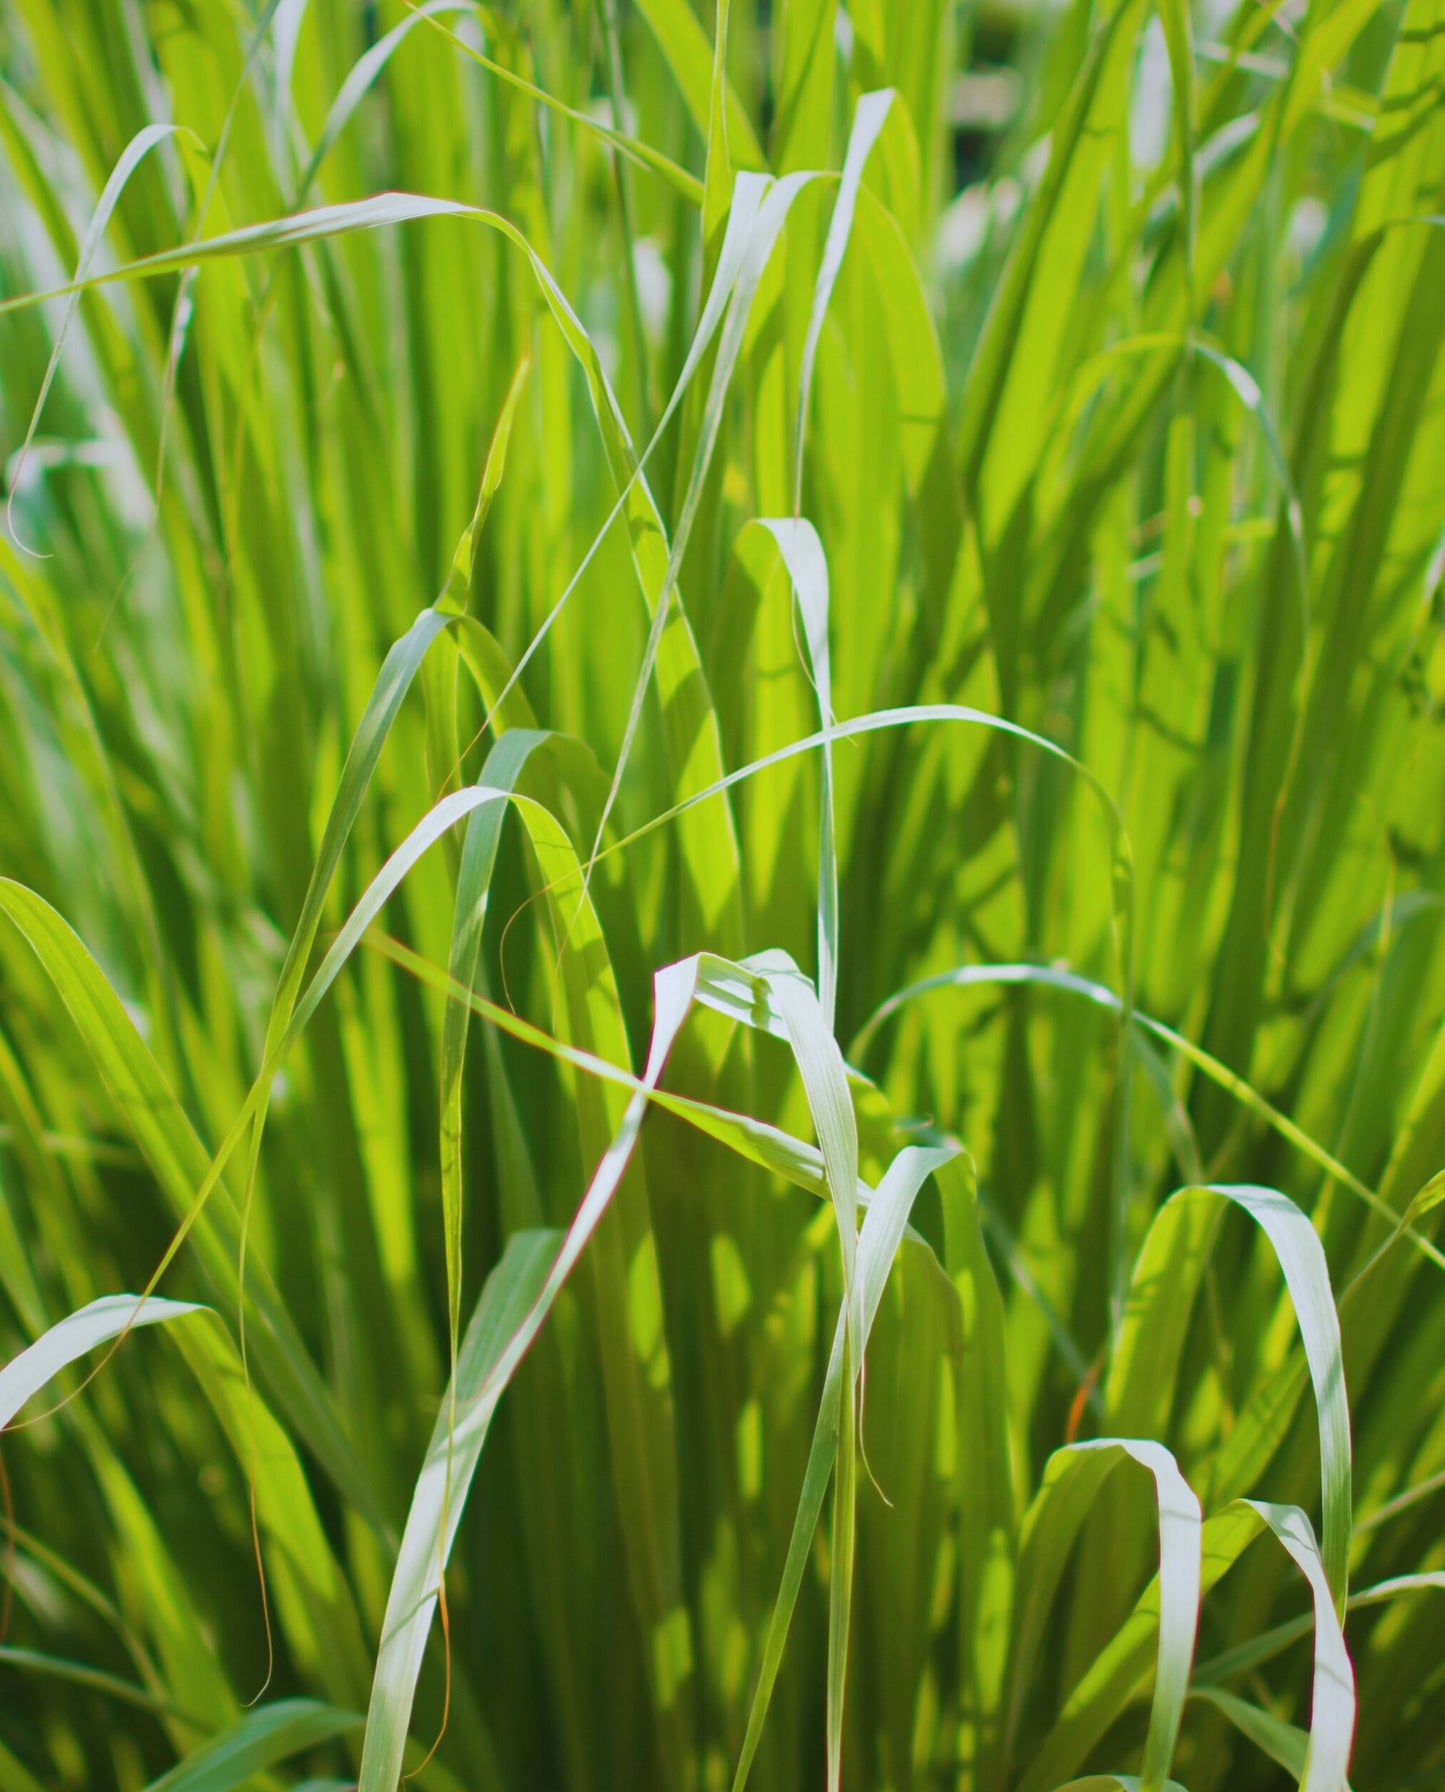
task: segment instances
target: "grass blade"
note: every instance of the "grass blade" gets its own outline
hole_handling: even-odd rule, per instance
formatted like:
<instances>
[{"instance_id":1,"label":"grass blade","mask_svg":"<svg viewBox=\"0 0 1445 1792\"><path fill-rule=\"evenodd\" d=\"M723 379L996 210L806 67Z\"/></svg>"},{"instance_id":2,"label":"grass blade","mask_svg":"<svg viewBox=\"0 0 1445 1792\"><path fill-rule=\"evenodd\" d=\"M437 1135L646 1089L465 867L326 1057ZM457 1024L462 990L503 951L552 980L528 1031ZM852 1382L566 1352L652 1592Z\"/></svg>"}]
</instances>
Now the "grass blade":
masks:
<instances>
[{"instance_id":1,"label":"grass blade","mask_svg":"<svg viewBox=\"0 0 1445 1792\"><path fill-rule=\"evenodd\" d=\"M415 1488L390 1589L366 1723L359 1783L361 1792L397 1792L417 1679L449 1557L495 1407L507 1381L495 1372L504 1347L543 1286L556 1258L559 1239L553 1232L537 1231L515 1234L484 1287L461 1350L453 1383L442 1409Z\"/></svg>"},{"instance_id":2,"label":"grass blade","mask_svg":"<svg viewBox=\"0 0 1445 1792\"><path fill-rule=\"evenodd\" d=\"M8 1426L23 1406L65 1366L101 1344L135 1327L163 1323L204 1309L195 1304L121 1294L101 1297L55 1324L43 1336L0 1369L0 1430Z\"/></svg>"}]
</instances>

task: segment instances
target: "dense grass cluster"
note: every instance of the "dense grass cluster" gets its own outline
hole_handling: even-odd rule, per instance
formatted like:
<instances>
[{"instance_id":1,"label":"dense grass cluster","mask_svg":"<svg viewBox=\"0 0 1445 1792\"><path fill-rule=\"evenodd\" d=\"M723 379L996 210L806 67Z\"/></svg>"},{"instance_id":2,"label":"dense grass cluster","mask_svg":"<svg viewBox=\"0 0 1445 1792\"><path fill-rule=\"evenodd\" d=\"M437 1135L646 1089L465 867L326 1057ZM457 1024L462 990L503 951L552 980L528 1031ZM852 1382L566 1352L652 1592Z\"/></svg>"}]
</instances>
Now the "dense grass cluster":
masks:
<instances>
[{"instance_id":1,"label":"dense grass cluster","mask_svg":"<svg viewBox=\"0 0 1445 1792\"><path fill-rule=\"evenodd\" d=\"M1445 0L1074 0L1024 13L926 0L716 1L0 0L0 982L0 1416L8 1532L0 1671L0 1788L258 1789L716 1791L1051 1792L1066 1785L1422 1792L1445 1779L1445 1257L1435 1243L1445 1123Z\"/></svg>"}]
</instances>

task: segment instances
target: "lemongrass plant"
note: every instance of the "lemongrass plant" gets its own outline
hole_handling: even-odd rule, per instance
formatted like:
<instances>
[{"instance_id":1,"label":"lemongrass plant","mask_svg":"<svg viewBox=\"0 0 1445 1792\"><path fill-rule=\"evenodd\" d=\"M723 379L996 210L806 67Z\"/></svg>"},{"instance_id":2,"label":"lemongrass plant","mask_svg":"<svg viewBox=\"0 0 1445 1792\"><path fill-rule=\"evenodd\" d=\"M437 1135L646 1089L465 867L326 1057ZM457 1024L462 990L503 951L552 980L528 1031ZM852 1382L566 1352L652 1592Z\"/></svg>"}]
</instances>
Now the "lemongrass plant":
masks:
<instances>
[{"instance_id":1,"label":"lemongrass plant","mask_svg":"<svg viewBox=\"0 0 1445 1792\"><path fill-rule=\"evenodd\" d=\"M1000 11L919 0L719 2L3 0L0 16L0 1192L0 1396L8 1535L0 1673L3 1788L715 1789L1343 1788L1445 1785L1445 1258L1434 1241L1445 1152L1445 227L1445 2L1091 3Z\"/></svg>"}]
</instances>

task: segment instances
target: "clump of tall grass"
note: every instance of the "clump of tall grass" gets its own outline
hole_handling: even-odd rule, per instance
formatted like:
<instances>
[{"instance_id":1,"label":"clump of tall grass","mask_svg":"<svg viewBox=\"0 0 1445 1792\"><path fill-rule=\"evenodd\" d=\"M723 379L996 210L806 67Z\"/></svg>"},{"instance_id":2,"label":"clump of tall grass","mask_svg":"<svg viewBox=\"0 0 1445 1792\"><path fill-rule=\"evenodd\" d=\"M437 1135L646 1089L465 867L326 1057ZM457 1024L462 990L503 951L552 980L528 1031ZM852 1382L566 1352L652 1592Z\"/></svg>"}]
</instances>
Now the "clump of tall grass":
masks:
<instances>
[{"instance_id":1,"label":"clump of tall grass","mask_svg":"<svg viewBox=\"0 0 1445 1792\"><path fill-rule=\"evenodd\" d=\"M525 1787L1210 1788L1420 1788L1445 1782L1445 1316L1436 1233L1445 1149L1445 357L1445 4L1187 6L1180 0L993 14L927 0L481 5L10 0L0 16L0 420L9 531L0 546L0 1398L10 1536L0 1666L0 1783L12 1788Z\"/></svg>"}]
</instances>

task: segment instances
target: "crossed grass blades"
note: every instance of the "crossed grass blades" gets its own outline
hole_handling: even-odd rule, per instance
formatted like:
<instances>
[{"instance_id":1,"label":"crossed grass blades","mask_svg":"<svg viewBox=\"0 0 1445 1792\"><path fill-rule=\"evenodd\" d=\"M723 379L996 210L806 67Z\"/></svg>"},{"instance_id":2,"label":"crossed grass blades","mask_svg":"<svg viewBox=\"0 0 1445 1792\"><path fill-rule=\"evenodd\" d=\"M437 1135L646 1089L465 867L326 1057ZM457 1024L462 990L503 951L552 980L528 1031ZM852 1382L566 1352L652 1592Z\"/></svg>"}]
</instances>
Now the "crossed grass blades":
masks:
<instances>
[{"instance_id":1,"label":"crossed grass blades","mask_svg":"<svg viewBox=\"0 0 1445 1792\"><path fill-rule=\"evenodd\" d=\"M1438 0L988 12L912 0L482 6L8 0L0 18L0 415L10 530L0 549L0 1264L8 1545L0 1694L0 1786L468 1788L1244 1788L1445 1784L1445 1314L1435 1236L1444 1148L1445 5Z\"/></svg>"}]
</instances>

